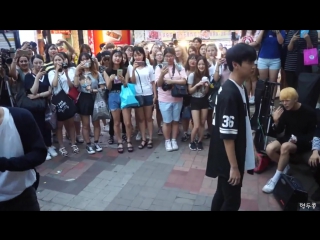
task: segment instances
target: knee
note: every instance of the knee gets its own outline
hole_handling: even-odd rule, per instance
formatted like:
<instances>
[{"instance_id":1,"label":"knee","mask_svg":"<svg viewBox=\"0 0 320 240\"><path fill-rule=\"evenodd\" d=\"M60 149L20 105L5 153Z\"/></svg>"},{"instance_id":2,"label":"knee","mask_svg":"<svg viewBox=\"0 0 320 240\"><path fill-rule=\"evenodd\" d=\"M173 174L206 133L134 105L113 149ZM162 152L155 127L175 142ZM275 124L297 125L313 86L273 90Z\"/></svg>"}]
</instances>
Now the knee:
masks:
<instances>
[{"instance_id":1,"label":"knee","mask_svg":"<svg viewBox=\"0 0 320 240\"><path fill-rule=\"evenodd\" d=\"M120 127L120 121L114 121L114 127Z\"/></svg>"},{"instance_id":2,"label":"knee","mask_svg":"<svg viewBox=\"0 0 320 240\"><path fill-rule=\"evenodd\" d=\"M285 155L289 154L290 152L290 144L288 143L283 143L281 146L280 150L280 154Z\"/></svg>"},{"instance_id":3,"label":"knee","mask_svg":"<svg viewBox=\"0 0 320 240\"><path fill-rule=\"evenodd\" d=\"M273 144L268 144L266 148L266 152L268 156L269 156L276 152L277 149L276 148Z\"/></svg>"}]
</instances>

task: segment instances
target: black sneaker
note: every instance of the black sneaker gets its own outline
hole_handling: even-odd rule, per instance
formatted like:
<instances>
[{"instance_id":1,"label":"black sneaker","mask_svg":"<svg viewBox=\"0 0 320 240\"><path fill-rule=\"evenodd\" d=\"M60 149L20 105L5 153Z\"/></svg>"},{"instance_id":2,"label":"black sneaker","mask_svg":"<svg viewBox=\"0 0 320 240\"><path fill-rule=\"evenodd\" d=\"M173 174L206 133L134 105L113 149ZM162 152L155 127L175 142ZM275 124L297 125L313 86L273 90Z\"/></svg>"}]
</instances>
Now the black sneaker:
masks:
<instances>
[{"instance_id":1,"label":"black sneaker","mask_svg":"<svg viewBox=\"0 0 320 240\"><path fill-rule=\"evenodd\" d=\"M203 149L203 146L202 142L198 142L197 146L197 150L200 151L204 150Z\"/></svg>"},{"instance_id":2,"label":"black sneaker","mask_svg":"<svg viewBox=\"0 0 320 240\"><path fill-rule=\"evenodd\" d=\"M189 140L190 138L190 136L186 133L184 133L183 137L181 139L182 142L185 142Z\"/></svg>"},{"instance_id":3,"label":"black sneaker","mask_svg":"<svg viewBox=\"0 0 320 240\"><path fill-rule=\"evenodd\" d=\"M95 143L94 142L93 147L96 152L101 152L103 150L101 146L97 143Z\"/></svg>"},{"instance_id":4,"label":"black sneaker","mask_svg":"<svg viewBox=\"0 0 320 240\"><path fill-rule=\"evenodd\" d=\"M195 142L191 142L190 144L189 142L189 149L193 151L196 151L197 150L197 146Z\"/></svg>"},{"instance_id":5,"label":"black sneaker","mask_svg":"<svg viewBox=\"0 0 320 240\"><path fill-rule=\"evenodd\" d=\"M90 154L94 154L95 152L95 151L91 145L87 145L86 148L86 149L89 155Z\"/></svg>"}]
</instances>

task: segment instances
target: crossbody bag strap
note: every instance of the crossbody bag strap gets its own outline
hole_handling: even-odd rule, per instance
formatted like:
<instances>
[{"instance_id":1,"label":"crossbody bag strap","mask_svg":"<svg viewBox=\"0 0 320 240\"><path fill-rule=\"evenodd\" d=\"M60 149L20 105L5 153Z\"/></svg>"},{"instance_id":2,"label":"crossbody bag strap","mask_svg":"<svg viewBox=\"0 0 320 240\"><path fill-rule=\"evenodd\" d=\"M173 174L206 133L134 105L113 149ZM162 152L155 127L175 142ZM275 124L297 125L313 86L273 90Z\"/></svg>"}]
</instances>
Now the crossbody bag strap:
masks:
<instances>
[{"instance_id":1,"label":"crossbody bag strap","mask_svg":"<svg viewBox=\"0 0 320 240\"><path fill-rule=\"evenodd\" d=\"M143 94L143 87L142 89L141 79L139 74L136 68L136 72L138 75L138 79L139 77L140 86Z\"/></svg>"},{"instance_id":2,"label":"crossbody bag strap","mask_svg":"<svg viewBox=\"0 0 320 240\"><path fill-rule=\"evenodd\" d=\"M4 76L2 82L1 80L0 91L0 101L1 99L2 92L3 84L4 80L5 82L5 78Z\"/></svg>"}]
</instances>

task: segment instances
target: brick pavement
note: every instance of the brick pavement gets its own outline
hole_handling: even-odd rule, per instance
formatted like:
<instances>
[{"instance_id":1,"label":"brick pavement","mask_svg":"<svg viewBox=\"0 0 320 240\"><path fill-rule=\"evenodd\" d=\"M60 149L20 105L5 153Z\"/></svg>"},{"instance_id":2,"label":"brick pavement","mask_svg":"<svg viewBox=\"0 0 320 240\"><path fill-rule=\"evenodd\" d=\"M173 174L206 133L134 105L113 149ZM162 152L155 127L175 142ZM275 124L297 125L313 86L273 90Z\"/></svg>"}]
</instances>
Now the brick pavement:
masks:
<instances>
[{"instance_id":1,"label":"brick pavement","mask_svg":"<svg viewBox=\"0 0 320 240\"><path fill-rule=\"evenodd\" d=\"M213 195L216 188L216 179L204 177L207 158L209 140L204 141L204 151L197 152L189 150L188 143L178 142L180 149L175 152L165 152L163 136L158 136L154 132L154 149L138 149L139 142L132 140L136 150L132 153L117 154L116 145L107 145L108 134L104 133L101 139L101 144L104 148L103 152L92 155L87 154L82 143L79 146L81 153L65 158L58 156L38 167L41 178L39 188L37 193L42 211L52 210L50 211L117 210L179 210L209 211ZM242 191L242 198L241 211L267 211L280 210L279 206L272 195L263 194L261 190L274 171L269 170L261 175L245 175ZM66 147L70 146L66 140Z\"/></svg>"}]
</instances>

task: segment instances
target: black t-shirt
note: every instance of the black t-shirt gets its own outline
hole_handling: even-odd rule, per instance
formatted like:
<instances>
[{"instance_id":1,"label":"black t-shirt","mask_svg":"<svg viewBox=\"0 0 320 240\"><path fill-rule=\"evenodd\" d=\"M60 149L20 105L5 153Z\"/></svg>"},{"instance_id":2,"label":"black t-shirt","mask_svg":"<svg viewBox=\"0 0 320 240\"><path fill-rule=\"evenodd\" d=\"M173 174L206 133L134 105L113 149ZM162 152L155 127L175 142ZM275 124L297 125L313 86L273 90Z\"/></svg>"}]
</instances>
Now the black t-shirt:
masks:
<instances>
[{"instance_id":1,"label":"black t-shirt","mask_svg":"<svg viewBox=\"0 0 320 240\"><path fill-rule=\"evenodd\" d=\"M36 75L32 73L29 73L25 75L24 86L28 94L31 94L30 90L32 87L34 83ZM40 79L39 80L39 84L38 93L47 92L50 85L49 79L48 78L48 74L46 74Z\"/></svg>"},{"instance_id":2,"label":"black t-shirt","mask_svg":"<svg viewBox=\"0 0 320 240\"><path fill-rule=\"evenodd\" d=\"M112 88L111 88L110 92L113 91L118 91L116 90L120 91L121 89L122 84L123 86L122 82L117 80L117 77L116 77L112 84ZM117 76L117 70L111 69L107 68L109 69L106 69L106 73L107 73L109 77L114 74L115 75ZM127 70L125 67L123 70L123 74L124 78L127 72Z\"/></svg>"}]
</instances>

